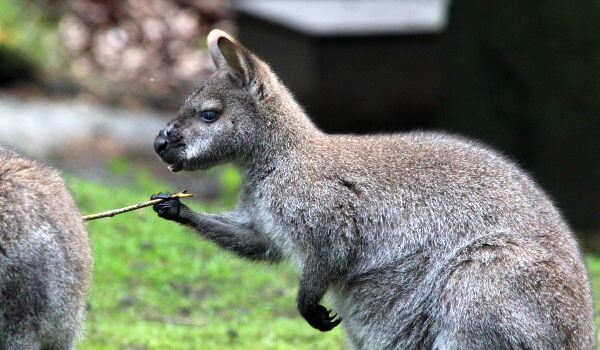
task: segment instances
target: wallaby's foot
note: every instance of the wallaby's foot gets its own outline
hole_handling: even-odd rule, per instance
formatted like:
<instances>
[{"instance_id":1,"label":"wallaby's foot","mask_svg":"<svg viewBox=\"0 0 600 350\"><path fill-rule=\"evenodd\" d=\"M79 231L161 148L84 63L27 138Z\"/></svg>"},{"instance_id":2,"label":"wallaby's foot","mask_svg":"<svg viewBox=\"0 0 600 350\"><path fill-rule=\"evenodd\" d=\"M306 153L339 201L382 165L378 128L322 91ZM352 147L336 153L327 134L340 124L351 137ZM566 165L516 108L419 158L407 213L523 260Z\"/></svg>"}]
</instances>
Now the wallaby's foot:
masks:
<instances>
[{"instance_id":1,"label":"wallaby's foot","mask_svg":"<svg viewBox=\"0 0 600 350\"><path fill-rule=\"evenodd\" d=\"M310 325L315 328L323 332L328 331L332 329L338 325L343 320L335 314L331 317L331 310L327 310L324 306L318 304L313 306L308 307L305 312L301 312L303 316Z\"/></svg>"},{"instance_id":2,"label":"wallaby's foot","mask_svg":"<svg viewBox=\"0 0 600 350\"><path fill-rule=\"evenodd\" d=\"M169 220L176 220L180 218L181 210L184 205L177 198L171 199L172 194L166 193L161 193L150 196L152 200L157 199L168 199L168 200L154 205L153 210L157 213L159 217Z\"/></svg>"}]
</instances>

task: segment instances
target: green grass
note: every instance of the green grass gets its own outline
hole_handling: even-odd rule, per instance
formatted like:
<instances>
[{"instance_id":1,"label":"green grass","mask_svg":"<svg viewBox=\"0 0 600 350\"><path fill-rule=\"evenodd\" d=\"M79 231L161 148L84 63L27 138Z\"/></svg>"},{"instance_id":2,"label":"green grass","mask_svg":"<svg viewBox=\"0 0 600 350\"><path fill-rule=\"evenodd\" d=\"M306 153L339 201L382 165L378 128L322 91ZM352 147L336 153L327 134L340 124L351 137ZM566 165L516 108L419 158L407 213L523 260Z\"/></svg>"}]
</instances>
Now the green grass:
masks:
<instances>
[{"instance_id":1,"label":"green grass","mask_svg":"<svg viewBox=\"0 0 600 350\"><path fill-rule=\"evenodd\" d=\"M219 249L215 246L176 224L159 219L149 207L112 218L89 222L88 227L94 251L95 267L86 326L86 337L79 349L328 349L343 348L343 333L340 328L328 333L321 333L311 328L298 314L295 307L295 295L298 283L298 276L289 265L272 266L245 261ZM92 213L124 206L147 199L150 194L171 189L154 181L149 176L141 175L133 188L113 188L72 177L66 178L83 214ZM196 209L213 211L231 207L239 184L239 175L229 167L222 170L223 199L209 207L195 202L190 205Z\"/></svg>"},{"instance_id":2,"label":"green grass","mask_svg":"<svg viewBox=\"0 0 600 350\"><path fill-rule=\"evenodd\" d=\"M596 255L588 255L586 262L592 285L594 297L596 328L597 332L596 333L597 344L600 344L600 332L597 331L600 330L600 256Z\"/></svg>"},{"instance_id":3,"label":"green grass","mask_svg":"<svg viewBox=\"0 0 600 350\"><path fill-rule=\"evenodd\" d=\"M340 327L331 332L321 333L309 327L296 311L295 298L298 282L297 274L287 265L270 266L246 261L222 250L175 224L158 218L151 209L147 208L115 217L90 222L88 227L94 250L95 267L86 326L86 337L79 349L340 349L344 347L343 333ZM67 181L83 213L93 213L123 206L147 199L150 194L162 191L175 190L153 180L150 176L142 174L137 176L136 184L128 188L114 188L68 176ZM223 193L219 201L208 206L196 202L190 205L198 210L217 211L233 206L240 180L239 176L231 167L220 170ZM598 324L600 320L600 256L588 256L587 261L594 286ZM115 173L124 171L121 164L115 164Z\"/></svg>"}]
</instances>

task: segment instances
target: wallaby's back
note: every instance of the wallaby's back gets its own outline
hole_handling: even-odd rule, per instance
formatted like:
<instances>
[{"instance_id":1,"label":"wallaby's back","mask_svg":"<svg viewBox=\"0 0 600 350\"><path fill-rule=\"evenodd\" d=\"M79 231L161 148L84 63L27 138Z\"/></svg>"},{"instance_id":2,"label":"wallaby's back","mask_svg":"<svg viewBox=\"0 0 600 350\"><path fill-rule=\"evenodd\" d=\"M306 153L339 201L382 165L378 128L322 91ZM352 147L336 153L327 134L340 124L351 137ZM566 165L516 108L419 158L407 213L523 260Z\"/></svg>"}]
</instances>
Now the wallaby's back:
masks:
<instances>
[{"instance_id":1,"label":"wallaby's back","mask_svg":"<svg viewBox=\"0 0 600 350\"><path fill-rule=\"evenodd\" d=\"M595 340L591 292L586 270L571 231L544 192L518 167L504 157L476 142L445 134L415 133L381 136L320 136L289 156L258 184L252 182L241 202L252 201L250 217L257 217L257 226L274 233L272 239L305 270L312 266L301 266L325 246L330 265L335 267L338 257L344 257L342 277L334 285L335 310L342 315L352 344L355 348L440 349L507 349L525 345L529 349L593 349Z\"/></svg>"},{"instance_id":2,"label":"wallaby's back","mask_svg":"<svg viewBox=\"0 0 600 350\"><path fill-rule=\"evenodd\" d=\"M318 149L301 154L297 160L309 175L296 168L293 178L310 179L311 194L324 193L321 197L303 201L305 216L324 217L319 212L330 211L328 227L345 228L334 233L361 246L352 267L334 291L340 314L347 315L346 326L359 339L354 346L361 348L507 349L522 346L529 349L593 349L595 343L593 310L590 286L585 268L572 233L550 200L528 175L507 159L479 143L452 136L434 133L409 133L400 135L366 137L330 136ZM334 209L338 203L344 203L344 209ZM310 237L324 244L325 238ZM287 212L290 219L298 216ZM341 239L336 245L344 247Z\"/></svg>"},{"instance_id":3,"label":"wallaby's back","mask_svg":"<svg viewBox=\"0 0 600 350\"><path fill-rule=\"evenodd\" d=\"M91 252L86 229L74 201L57 172L0 146L0 349L71 349L79 334L85 311L85 299L89 286L91 259Z\"/></svg>"}]
</instances>

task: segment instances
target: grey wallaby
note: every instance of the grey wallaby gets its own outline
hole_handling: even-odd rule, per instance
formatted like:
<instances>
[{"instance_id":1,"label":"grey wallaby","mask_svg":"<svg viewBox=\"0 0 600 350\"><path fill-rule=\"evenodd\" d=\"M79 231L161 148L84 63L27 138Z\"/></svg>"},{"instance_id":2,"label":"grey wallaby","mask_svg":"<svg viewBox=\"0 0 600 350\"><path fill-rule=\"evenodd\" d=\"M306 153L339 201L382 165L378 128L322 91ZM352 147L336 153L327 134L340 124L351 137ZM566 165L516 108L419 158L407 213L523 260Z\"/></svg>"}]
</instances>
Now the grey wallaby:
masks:
<instances>
[{"instance_id":1,"label":"grey wallaby","mask_svg":"<svg viewBox=\"0 0 600 350\"><path fill-rule=\"evenodd\" d=\"M74 349L79 337L85 313L85 303L89 285L92 256L86 228L72 197L58 173L52 169L24 157L4 147L0 147L0 350L33 350L44 349L61 350Z\"/></svg>"},{"instance_id":2,"label":"grey wallaby","mask_svg":"<svg viewBox=\"0 0 600 350\"><path fill-rule=\"evenodd\" d=\"M418 132L372 136L327 135L315 127L269 66L224 32L215 30L208 37L208 47L218 70L187 98L177 115L155 139L155 150L172 171L204 169L223 162L235 162L243 172L244 179L235 211L219 215L196 213L175 199L153 207L160 217L187 225L224 248L251 259L275 262L288 257L297 265L301 276L297 302L299 312L312 326L324 332L343 322L351 349L593 349L595 341L591 291L586 270L572 232L545 193L511 161L475 141L438 133ZM319 303L329 290L337 317Z\"/></svg>"}]
</instances>

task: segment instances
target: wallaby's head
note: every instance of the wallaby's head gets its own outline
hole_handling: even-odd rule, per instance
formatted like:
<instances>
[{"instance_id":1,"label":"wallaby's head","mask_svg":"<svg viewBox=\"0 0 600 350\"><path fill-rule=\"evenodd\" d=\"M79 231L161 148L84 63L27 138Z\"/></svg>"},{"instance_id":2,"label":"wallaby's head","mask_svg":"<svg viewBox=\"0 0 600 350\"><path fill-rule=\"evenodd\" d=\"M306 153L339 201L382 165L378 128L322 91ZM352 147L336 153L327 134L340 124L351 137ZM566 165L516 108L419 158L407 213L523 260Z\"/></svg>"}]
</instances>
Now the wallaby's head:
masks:
<instances>
[{"instance_id":1,"label":"wallaby's head","mask_svg":"<svg viewBox=\"0 0 600 350\"><path fill-rule=\"evenodd\" d=\"M162 160L169 164L171 171L204 169L219 163L230 161L242 157L253 144L257 130L264 121L261 115L262 104L274 90L280 89L277 77L272 73L267 64L262 61L223 31L213 30L208 37L208 49L217 68L216 72L200 85L186 100L174 120L170 121L155 139L154 146L155 150Z\"/></svg>"}]
</instances>

